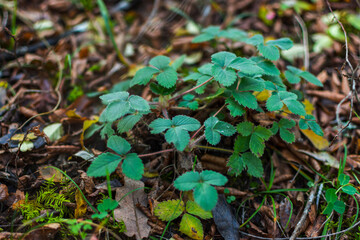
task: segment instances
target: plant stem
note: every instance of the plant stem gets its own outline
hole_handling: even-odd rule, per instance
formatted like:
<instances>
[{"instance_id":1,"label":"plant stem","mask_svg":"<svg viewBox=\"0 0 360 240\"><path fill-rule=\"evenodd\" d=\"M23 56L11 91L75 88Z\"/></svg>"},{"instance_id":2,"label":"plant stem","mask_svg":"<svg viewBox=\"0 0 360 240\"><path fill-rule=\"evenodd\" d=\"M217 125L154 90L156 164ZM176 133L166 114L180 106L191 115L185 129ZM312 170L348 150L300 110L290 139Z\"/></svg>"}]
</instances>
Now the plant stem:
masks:
<instances>
[{"instance_id":1,"label":"plant stem","mask_svg":"<svg viewBox=\"0 0 360 240\"><path fill-rule=\"evenodd\" d=\"M213 150L225 152L232 153L235 151L231 150L222 148L213 147L209 146L198 145L194 145L198 148Z\"/></svg>"},{"instance_id":2,"label":"plant stem","mask_svg":"<svg viewBox=\"0 0 360 240\"><path fill-rule=\"evenodd\" d=\"M212 80L215 77L212 77L210 78L206 81L201 84L190 89L176 96L172 97L169 101L169 102L172 101L173 101L187 94L188 93L189 93L203 86Z\"/></svg>"},{"instance_id":3,"label":"plant stem","mask_svg":"<svg viewBox=\"0 0 360 240\"><path fill-rule=\"evenodd\" d=\"M156 152L145 154L138 155L139 158L151 156L164 153L169 152L171 152L175 150L174 148L170 149L167 149Z\"/></svg>"}]
</instances>

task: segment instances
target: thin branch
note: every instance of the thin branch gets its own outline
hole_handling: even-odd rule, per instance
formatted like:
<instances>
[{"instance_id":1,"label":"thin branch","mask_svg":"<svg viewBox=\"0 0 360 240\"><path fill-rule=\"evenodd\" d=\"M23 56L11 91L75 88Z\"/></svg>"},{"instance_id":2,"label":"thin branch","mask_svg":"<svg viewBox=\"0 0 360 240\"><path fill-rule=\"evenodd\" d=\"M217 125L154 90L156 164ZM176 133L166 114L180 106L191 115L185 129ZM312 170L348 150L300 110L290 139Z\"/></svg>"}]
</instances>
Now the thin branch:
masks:
<instances>
[{"instance_id":1,"label":"thin branch","mask_svg":"<svg viewBox=\"0 0 360 240\"><path fill-rule=\"evenodd\" d=\"M316 174L315 179L314 185L311 190L308 201L305 207L302 215L293 232L290 238L290 240L295 240L300 233L300 229L302 228L305 221L308 215L309 210L315 198L315 196L319 179L319 176L317 175Z\"/></svg>"},{"instance_id":2,"label":"thin branch","mask_svg":"<svg viewBox=\"0 0 360 240\"><path fill-rule=\"evenodd\" d=\"M176 149L166 149L164 150L163 150L156 152L145 154L138 155L139 158L152 156L155 155L164 153L169 152L171 152L175 150Z\"/></svg>"},{"instance_id":3,"label":"thin branch","mask_svg":"<svg viewBox=\"0 0 360 240\"><path fill-rule=\"evenodd\" d=\"M212 77L210 78L206 81L201 84L190 89L176 96L172 97L169 101L170 102L175 100L187 94L188 93L189 93L203 86L212 80L215 77Z\"/></svg>"}]
</instances>

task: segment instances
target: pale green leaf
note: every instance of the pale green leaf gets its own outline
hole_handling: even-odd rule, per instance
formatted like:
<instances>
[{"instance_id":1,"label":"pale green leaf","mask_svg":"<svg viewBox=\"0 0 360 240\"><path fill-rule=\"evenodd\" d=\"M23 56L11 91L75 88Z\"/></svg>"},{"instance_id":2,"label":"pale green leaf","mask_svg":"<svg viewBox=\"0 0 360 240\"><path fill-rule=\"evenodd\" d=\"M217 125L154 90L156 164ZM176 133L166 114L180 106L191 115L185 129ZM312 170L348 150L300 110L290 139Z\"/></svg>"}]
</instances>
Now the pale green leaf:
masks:
<instances>
[{"instance_id":1,"label":"pale green leaf","mask_svg":"<svg viewBox=\"0 0 360 240\"><path fill-rule=\"evenodd\" d=\"M224 51L220 52L219 52L212 55L211 58L212 62L221 67L221 68L226 67L236 58L236 55L233 53L228 52Z\"/></svg>"},{"instance_id":2,"label":"pale green leaf","mask_svg":"<svg viewBox=\"0 0 360 240\"><path fill-rule=\"evenodd\" d=\"M122 159L120 156L110 153L104 153L100 155L92 162L87 171L87 175L89 176L98 177L106 176L107 173L110 174L115 171Z\"/></svg>"},{"instance_id":3,"label":"pale green leaf","mask_svg":"<svg viewBox=\"0 0 360 240\"><path fill-rule=\"evenodd\" d=\"M292 46L293 48L293 43L291 39L287 38L279 38L281 39L274 40L270 40L266 42L266 44L271 46L272 45L276 46L283 50L287 50L291 48Z\"/></svg>"},{"instance_id":4,"label":"pale green leaf","mask_svg":"<svg viewBox=\"0 0 360 240\"><path fill-rule=\"evenodd\" d=\"M172 126L172 124L171 120L167 119L159 118L155 120L150 124L149 125L150 128L154 128L151 131L152 134L157 134L162 132L168 129Z\"/></svg>"},{"instance_id":5,"label":"pale green leaf","mask_svg":"<svg viewBox=\"0 0 360 240\"><path fill-rule=\"evenodd\" d=\"M201 125L199 121L194 118L189 117L184 115L176 115L172 120L173 125L179 128L189 131L194 131L200 128Z\"/></svg>"},{"instance_id":6,"label":"pale green leaf","mask_svg":"<svg viewBox=\"0 0 360 240\"><path fill-rule=\"evenodd\" d=\"M131 153L127 154L123 161L122 166L122 171L127 177L135 180L139 180L141 179L144 172L144 166L141 159L140 159L136 153Z\"/></svg>"},{"instance_id":7,"label":"pale green leaf","mask_svg":"<svg viewBox=\"0 0 360 240\"><path fill-rule=\"evenodd\" d=\"M205 183L217 186L221 186L225 185L228 180L226 177L219 173L214 171L209 170L205 170L200 173L200 177L203 183Z\"/></svg>"},{"instance_id":8,"label":"pale green leaf","mask_svg":"<svg viewBox=\"0 0 360 240\"><path fill-rule=\"evenodd\" d=\"M140 96L132 95L131 97L130 95L128 102L129 100L130 107L137 111L149 111L150 109L150 107L147 101L141 97Z\"/></svg>"},{"instance_id":9,"label":"pale green leaf","mask_svg":"<svg viewBox=\"0 0 360 240\"><path fill-rule=\"evenodd\" d=\"M149 67L144 67L136 72L134 77L131 81L131 86L138 85L145 85L150 81L154 74L159 72L159 70L155 68Z\"/></svg>"},{"instance_id":10,"label":"pale green leaf","mask_svg":"<svg viewBox=\"0 0 360 240\"><path fill-rule=\"evenodd\" d=\"M150 60L149 64L155 67L160 70L163 70L169 66L170 62L171 61L169 57L164 56L160 55L155 57Z\"/></svg>"},{"instance_id":11,"label":"pale green leaf","mask_svg":"<svg viewBox=\"0 0 360 240\"><path fill-rule=\"evenodd\" d=\"M197 172L187 172L177 178L174 182L174 187L179 190L182 191L188 191L193 189L198 185L199 185L200 178L200 174Z\"/></svg>"},{"instance_id":12,"label":"pale green leaf","mask_svg":"<svg viewBox=\"0 0 360 240\"><path fill-rule=\"evenodd\" d=\"M118 101L125 101L129 97L129 93L125 91L121 91L121 92L110 93L100 96L100 100L101 99L103 104L108 105L110 103Z\"/></svg>"},{"instance_id":13,"label":"pale green leaf","mask_svg":"<svg viewBox=\"0 0 360 240\"><path fill-rule=\"evenodd\" d=\"M257 47L260 53L266 58L270 60L275 61L279 59L280 57L280 53L277 47L270 45L265 45L262 43L257 46Z\"/></svg>"},{"instance_id":14,"label":"pale green leaf","mask_svg":"<svg viewBox=\"0 0 360 240\"><path fill-rule=\"evenodd\" d=\"M156 78L159 84L160 85L166 88L170 88L173 87L176 83L177 77L177 73L174 69L170 67L166 67Z\"/></svg>"},{"instance_id":15,"label":"pale green leaf","mask_svg":"<svg viewBox=\"0 0 360 240\"><path fill-rule=\"evenodd\" d=\"M119 121L117 127L118 133L123 133L128 131L132 129L135 125L142 117L144 115L140 114L136 114L134 115L130 115L126 116Z\"/></svg>"},{"instance_id":16,"label":"pale green leaf","mask_svg":"<svg viewBox=\"0 0 360 240\"><path fill-rule=\"evenodd\" d=\"M197 204L198 203L204 210L208 211L212 210L215 206L217 202L218 196L216 189L209 184L205 183L201 183L196 186L194 190L194 198Z\"/></svg>"},{"instance_id":17,"label":"pale green leaf","mask_svg":"<svg viewBox=\"0 0 360 240\"><path fill-rule=\"evenodd\" d=\"M190 135L189 135L188 131L178 127L174 128L170 128L165 134L165 138L168 143L173 143L178 151L183 151L188 144L190 139Z\"/></svg>"},{"instance_id":18,"label":"pale green leaf","mask_svg":"<svg viewBox=\"0 0 360 240\"><path fill-rule=\"evenodd\" d=\"M126 154L131 149L131 145L123 138L119 136L115 136L115 135L109 138L107 143L107 147L113 150L117 153L121 155Z\"/></svg>"}]
</instances>

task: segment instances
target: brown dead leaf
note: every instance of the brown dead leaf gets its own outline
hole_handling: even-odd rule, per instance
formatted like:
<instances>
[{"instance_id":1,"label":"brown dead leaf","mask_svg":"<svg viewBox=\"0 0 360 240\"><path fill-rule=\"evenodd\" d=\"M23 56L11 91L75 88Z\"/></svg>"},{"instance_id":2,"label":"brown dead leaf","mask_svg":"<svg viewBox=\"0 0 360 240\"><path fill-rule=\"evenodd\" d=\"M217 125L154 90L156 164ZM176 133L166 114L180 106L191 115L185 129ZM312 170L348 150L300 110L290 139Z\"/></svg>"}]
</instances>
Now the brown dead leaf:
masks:
<instances>
[{"instance_id":1,"label":"brown dead leaf","mask_svg":"<svg viewBox=\"0 0 360 240\"><path fill-rule=\"evenodd\" d=\"M56 233L61 229L61 225L58 223L50 223L52 224L48 224L40 228L38 228L33 231L32 231L26 235L23 239L26 240L32 240L34 239L39 240L43 240L54 239Z\"/></svg>"},{"instance_id":2,"label":"brown dead leaf","mask_svg":"<svg viewBox=\"0 0 360 240\"><path fill-rule=\"evenodd\" d=\"M132 237L135 235L136 239L141 239L149 236L151 228L147 223L148 219L145 214L135 207L137 203L144 205L146 205L147 201L147 197L143 190L144 186L144 183L140 181L136 181L125 177L125 182L124 187L116 189L116 193L115 200L120 202L120 209L116 209L114 212L115 219L118 221L124 221L127 230L125 233L128 237ZM129 192L134 191L131 193Z\"/></svg>"},{"instance_id":3,"label":"brown dead leaf","mask_svg":"<svg viewBox=\"0 0 360 240\"><path fill-rule=\"evenodd\" d=\"M8 187L4 184L1 184L0 187L0 201L3 201L7 199L9 195L8 191Z\"/></svg>"},{"instance_id":4,"label":"brown dead leaf","mask_svg":"<svg viewBox=\"0 0 360 240\"><path fill-rule=\"evenodd\" d=\"M307 94L314 96L316 96L318 97L327 99L337 103L339 103L344 97L345 99L345 95L343 94L338 93L331 91L327 91L313 90L309 90L308 89Z\"/></svg>"}]
</instances>

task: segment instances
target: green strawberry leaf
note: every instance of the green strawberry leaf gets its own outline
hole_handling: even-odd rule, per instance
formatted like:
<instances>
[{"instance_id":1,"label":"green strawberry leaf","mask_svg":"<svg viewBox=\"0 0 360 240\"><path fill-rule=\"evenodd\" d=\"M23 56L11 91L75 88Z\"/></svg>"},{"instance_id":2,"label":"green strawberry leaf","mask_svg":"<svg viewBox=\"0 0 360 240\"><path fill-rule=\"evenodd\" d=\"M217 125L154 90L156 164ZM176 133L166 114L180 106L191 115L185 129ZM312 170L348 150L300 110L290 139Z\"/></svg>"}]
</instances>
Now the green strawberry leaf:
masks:
<instances>
[{"instance_id":1,"label":"green strawberry leaf","mask_svg":"<svg viewBox=\"0 0 360 240\"><path fill-rule=\"evenodd\" d=\"M151 128L152 128L151 133L153 134L157 134L162 132L172 127L172 121L168 119L165 119L159 118L155 120L148 126Z\"/></svg>"},{"instance_id":2,"label":"green strawberry leaf","mask_svg":"<svg viewBox=\"0 0 360 240\"><path fill-rule=\"evenodd\" d=\"M168 143L173 143L178 151L183 151L188 144L190 139L190 136L188 132L180 127L176 127L174 128L170 128L165 134L165 138Z\"/></svg>"},{"instance_id":3,"label":"green strawberry leaf","mask_svg":"<svg viewBox=\"0 0 360 240\"><path fill-rule=\"evenodd\" d=\"M142 118L143 114L132 114L134 115L130 115L126 116L119 121L117 127L118 133L123 133L128 131L132 129L136 124Z\"/></svg>"},{"instance_id":4,"label":"green strawberry leaf","mask_svg":"<svg viewBox=\"0 0 360 240\"><path fill-rule=\"evenodd\" d=\"M156 79L160 86L164 87L169 89L176 85L177 77L177 72L171 67L165 67L161 73L156 77Z\"/></svg>"},{"instance_id":5,"label":"green strawberry leaf","mask_svg":"<svg viewBox=\"0 0 360 240\"><path fill-rule=\"evenodd\" d=\"M275 61L279 59L280 57L280 53L277 47L276 47L272 45L265 45L262 43L260 43L257 47L260 53L266 58L270 60Z\"/></svg>"},{"instance_id":6,"label":"green strawberry leaf","mask_svg":"<svg viewBox=\"0 0 360 240\"><path fill-rule=\"evenodd\" d=\"M149 64L155 67L160 70L163 70L168 67L171 61L169 57L164 56L160 55L155 57L150 60Z\"/></svg>"},{"instance_id":7,"label":"green strawberry leaf","mask_svg":"<svg viewBox=\"0 0 360 240\"><path fill-rule=\"evenodd\" d=\"M249 152L247 152L242 155L244 165L247 167L247 172L251 175L255 177L262 177L264 173L263 167L260 159L251 153Z\"/></svg>"},{"instance_id":8,"label":"green strawberry leaf","mask_svg":"<svg viewBox=\"0 0 360 240\"><path fill-rule=\"evenodd\" d=\"M126 140L119 136L115 136L115 135L109 138L107 143L107 147L113 150L120 155L123 155L126 154L129 150L130 152L131 146Z\"/></svg>"},{"instance_id":9,"label":"green strawberry leaf","mask_svg":"<svg viewBox=\"0 0 360 240\"><path fill-rule=\"evenodd\" d=\"M219 173L209 170L205 170L200 173L200 178L202 183L205 183L217 186L221 186L225 185L228 180L226 177Z\"/></svg>"},{"instance_id":10,"label":"green strawberry leaf","mask_svg":"<svg viewBox=\"0 0 360 240\"><path fill-rule=\"evenodd\" d=\"M97 158L96 157L89 167L87 171L87 175L89 176L98 177L106 176L107 173L110 174L115 171L117 167L122 160L123 159L119 156L112 153L102 153L104 154L100 154Z\"/></svg>"},{"instance_id":11,"label":"green strawberry leaf","mask_svg":"<svg viewBox=\"0 0 360 240\"><path fill-rule=\"evenodd\" d=\"M287 38L279 38L281 39L274 40L270 40L266 42L267 45L272 46L276 46L283 50L287 50L293 47L293 43L291 39Z\"/></svg>"},{"instance_id":12,"label":"green strawberry leaf","mask_svg":"<svg viewBox=\"0 0 360 240\"><path fill-rule=\"evenodd\" d=\"M227 68L223 69L222 67L218 65L214 65L212 68L212 73L214 77L215 80L226 87L229 86L230 86L235 82L237 78L236 73L233 69L229 68Z\"/></svg>"},{"instance_id":13,"label":"green strawberry leaf","mask_svg":"<svg viewBox=\"0 0 360 240\"><path fill-rule=\"evenodd\" d=\"M252 93L248 92L243 92L233 91L232 94L235 100L241 105L245 107L247 107L251 109L257 109L258 107L258 103L256 98Z\"/></svg>"},{"instance_id":14,"label":"green strawberry leaf","mask_svg":"<svg viewBox=\"0 0 360 240\"><path fill-rule=\"evenodd\" d=\"M138 85L145 85L150 81L154 74L161 72L157 69L152 67L144 67L136 72L134 77L131 81L131 86Z\"/></svg>"},{"instance_id":15,"label":"green strawberry leaf","mask_svg":"<svg viewBox=\"0 0 360 240\"><path fill-rule=\"evenodd\" d=\"M130 107L137 111L143 111L145 112L150 110L150 107L147 101L141 97L139 96L133 95L131 96L130 96L128 100L130 104Z\"/></svg>"},{"instance_id":16,"label":"green strawberry leaf","mask_svg":"<svg viewBox=\"0 0 360 240\"><path fill-rule=\"evenodd\" d=\"M173 125L179 128L189 131L195 131L200 128L201 125L199 121L193 118L183 115L176 115L172 120Z\"/></svg>"},{"instance_id":17,"label":"green strawberry leaf","mask_svg":"<svg viewBox=\"0 0 360 240\"><path fill-rule=\"evenodd\" d=\"M221 67L222 68L227 67L236 57L237 56L233 53L228 52L224 51L216 53L211 56L212 63L213 63Z\"/></svg>"},{"instance_id":18,"label":"green strawberry leaf","mask_svg":"<svg viewBox=\"0 0 360 240\"><path fill-rule=\"evenodd\" d=\"M201 184L199 182L201 178L200 179L200 174L197 172L187 172L177 178L174 183L174 187L179 190L182 191L188 191L194 189L197 185Z\"/></svg>"},{"instance_id":19,"label":"green strawberry leaf","mask_svg":"<svg viewBox=\"0 0 360 240\"><path fill-rule=\"evenodd\" d=\"M246 111L243 106L242 106L235 101L230 98L226 99L226 101L228 110L229 108L230 114L230 115L234 117L238 116L242 116Z\"/></svg>"},{"instance_id":20,"label":"green strawberry leaf","mask_svg":"<svg viewBox=\"0 0 360 240\"><path fill-rule=\"evenodd\" d=\"M237 153L233 153L230 157L228 161L227 165L230 169L229 168L229 173L230 175L234 175L236 177L240 175L243 170L245 166L244 161L243 163L243 158Z\"/></svg>"},{"instance_id":21,"label":"green strawberry leaf","mask_svg":"<svg viewBox=\"0 0 360 240\"><path fill-rule=\"evenodd\" d=\"M198 203L205 211L209 211L212 210L215 206L217 202L218 196L216 189L209 184L207 183L200 183L195 187L194 192L194 198L197 204Z\"/></svg>"},{"instance_id":22,"label":"green strawberry leaf","mask_svg":"<svg viewBox=\"0 0 360 240\"><path fill-rule=\"evenodd\" d=\"M123 161L122 166L122 170L125 175L130 178L135 180L139 180L141 179L144 172L144 166L141 159L140 159L136 153L130 153L128 154L127 154Z\"/></svg>"}]
</instances>

